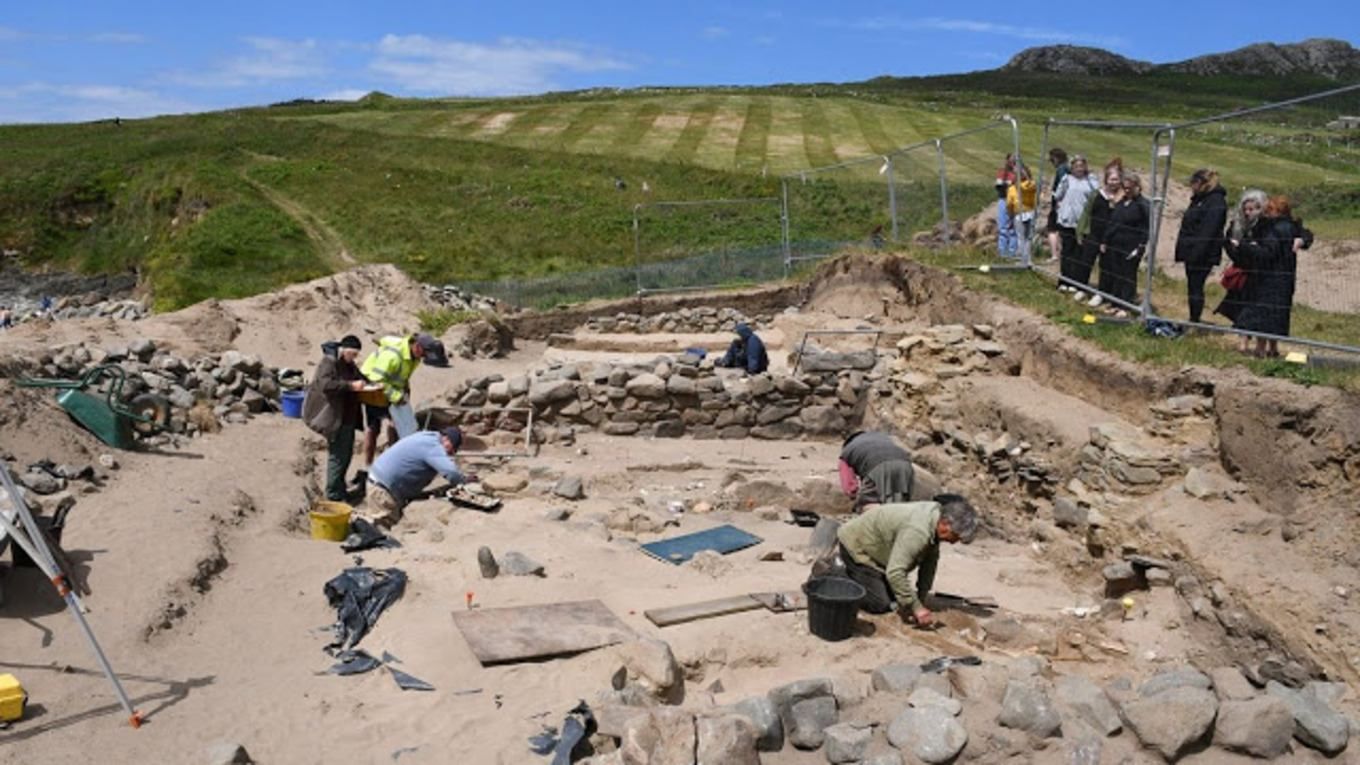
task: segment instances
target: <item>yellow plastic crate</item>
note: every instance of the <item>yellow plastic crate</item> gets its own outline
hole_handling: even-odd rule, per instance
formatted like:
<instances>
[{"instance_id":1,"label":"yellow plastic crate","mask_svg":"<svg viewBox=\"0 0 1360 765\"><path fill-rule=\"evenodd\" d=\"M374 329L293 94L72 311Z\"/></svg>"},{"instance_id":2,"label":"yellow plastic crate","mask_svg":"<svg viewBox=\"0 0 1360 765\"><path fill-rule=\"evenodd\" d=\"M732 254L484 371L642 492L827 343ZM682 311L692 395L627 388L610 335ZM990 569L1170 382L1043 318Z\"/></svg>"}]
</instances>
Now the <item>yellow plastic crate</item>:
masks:
<instances>
[{"instance_id":1,"label":"yellow plastic crate","mask_svg":"<svg viewBox=\"0 0 1360 765\"><path fill-rule=\"evenodd\" d=\"M0 721L12 721L21 719L24 713L27 695L18 679L13 674L0 674Z\"/></svg>"}]
</instances>

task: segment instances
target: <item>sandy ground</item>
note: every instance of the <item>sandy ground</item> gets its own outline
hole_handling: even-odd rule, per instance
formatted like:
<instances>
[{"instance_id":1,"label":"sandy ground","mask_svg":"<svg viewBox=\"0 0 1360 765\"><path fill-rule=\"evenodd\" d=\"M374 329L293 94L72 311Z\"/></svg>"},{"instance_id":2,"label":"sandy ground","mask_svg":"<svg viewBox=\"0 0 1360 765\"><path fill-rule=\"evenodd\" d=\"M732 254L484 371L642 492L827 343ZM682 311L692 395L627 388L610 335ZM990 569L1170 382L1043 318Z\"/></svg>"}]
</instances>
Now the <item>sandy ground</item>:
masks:
<instances>
[{"instance_id":1,"label":"sandy ground","mask_svg":"<svg viewBox=\"0 0 1360 765\"><path fill-rule=\"evenodd\" d=\"M613 509L641 504L660 511L670 500L715 501L731 473L797 488L810 480L834 481L838 442L690 441L582 435L573 446L547 445L534 457L489 464L469 454L467 464L482 475L514 472L530 482L494 516L452 508L440 500L415 503L395 532L401 548L363 553L365 565L403 568L411 585L361 645L372 653L391 652L406 671L435 685L435 693L402 692L383 671L347 678L321 674L332 662L323 652L332 618L322 585L353 561L333 544L311 540L301 526L305 485L318 476L316 440L299 422L266 415L161 453L124 454L100 491L80 497L64 541L91 584L91 623L149 723L139 731L129 729L73 624L36 571L4 571L8 602L0 612L0 670L19 674L31 696L30 716L0 735L0 761L39 765L72 761L198 763L214 741L240 742L261 763L533 763L525 739L609 686L619 650L608 648L550 661L481 667L452 623L451 613L473 604L488 608L599 598L635 633L667 639L689 675L686 705L698 709L729 703L803 677L833 676L841 687L865 687L873 667L974 652L993 664L1044 650L1057 672L1139 679L1160 668L1213 655L1213 634L1188 623L1185 605L1169 587L1141 593L1126 620L1079 619L1063 609L1100 604L1098 566L1075 566L1062 542L1038 533L1000 535L944 549L938 588L994 596L1005 606L991 618L944 611L944 629L928 633L909 629L895 617L862 617L854 640L829 644L809 634L805 614L744 613L661 629L644 619L643 610L756 591L795 589L807 577L806 530L750 512L686 513L663 537L731 522L765 540L725 558L731 569L719 575L656 561L637 550L637 540L608 534L599 521ZM1261 608L1282 610L1301 623L1353 631L1354 609L1328 615L1316 611L1350 568L1316 560L1256 533L1280 523L1246 500L1203 508L1174 488L1128 504L1119 521L1141 528L1164 530ZM304 366L315 357L315 344L356 316L365 332L405 321L412 293L397 283L385 298L350 294L343 278L318 309L315 284L270 296L162 317L158 326L190 343L203 342L202 316L236 316L236 341L276 365ZM1116 419L1084 401L1057 393L1028 378L981 377L971 380L969 423L998 424L1061 452L1075 453L1093 421ZM648 346L584 351L524 343L507 359L456 363L453 371L421 369L412 385L417 403L437 401L461 379L495 373L509 376L554 359L660 353L659 339ZM867 314L881 319L891 287L876 282L819 292L811 308L776 321L782 348L808 327L858 327ZM35 440L6 429L0 446L33 459L44 449L70 453L98 450L45 401L35 398L16 406L43 436ZM515 549L545 564L547 577L481 579L475 551L484 544L500 555ZM977 465L929 446L921 452L951 488L984 480ZM1150 762L1127 734L1105 742L1108 762ZM546 493L560 475L584 478L587 498L571 504ZM978 503L982 512L1015 521L1019 500L992 493ZM969 705L967 726L976 737L994 730L995 709ZM766 765L824 762L825 754L789 751L761 756ZM921 323L900 307L879 325L898 335ZM1198 764L1237 761L1215 748L1181 760ZM101 328L73 324L48 330L69 339ZM271 311L289 318L288 331L269 335ZM1064 761L1057 747L1033 755L1033 762ZM567 522L545 520L548 509L570 507ZM1001 641L1003 625L1017 625L1021 637ZM783 561L760 561L770 551L783 552ZM1316 761L1303 749L1289 761Z\"/></svg>"}]
</instances>

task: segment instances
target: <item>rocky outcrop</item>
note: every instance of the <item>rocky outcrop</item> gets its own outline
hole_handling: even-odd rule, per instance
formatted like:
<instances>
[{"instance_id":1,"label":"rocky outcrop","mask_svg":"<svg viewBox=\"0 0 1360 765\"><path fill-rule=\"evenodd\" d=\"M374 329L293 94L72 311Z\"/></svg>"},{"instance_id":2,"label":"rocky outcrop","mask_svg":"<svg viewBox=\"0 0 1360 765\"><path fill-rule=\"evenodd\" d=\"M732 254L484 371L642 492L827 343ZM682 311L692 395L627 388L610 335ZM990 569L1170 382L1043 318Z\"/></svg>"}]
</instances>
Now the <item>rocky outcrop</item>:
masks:
<instances>
[{"instance_id":1,"label":"rocky outcrop","mask_svg":"<svg viewBox=\"0 0 1360 765\"><path fill-rule=\"evenodd\" d=\"M1303 74L1319 75L1333 79L1360 72L1360 51L1344 40L1321 38L1313 38L1291 44L1257 43L1230 52L1201 56L1165 66L1167 70L1205 76L1230 74L1236 75L1283 76Z\"/></svg>"},{"instance_id":2,"label":"rocky outcrop","mask_svg":"<svg viewBox=\"0 0 1360 765\"><path fill-rule=\"evenodd\" d=\"M1151 62L1134 60L1099 48L1068 45L1054 45L1028 48L1015 55L1002 67L1002 71L1031 72L1042 72L1069 75L1102 75L1143 74L1155 68Z\"/></svg>"}]
</instances>

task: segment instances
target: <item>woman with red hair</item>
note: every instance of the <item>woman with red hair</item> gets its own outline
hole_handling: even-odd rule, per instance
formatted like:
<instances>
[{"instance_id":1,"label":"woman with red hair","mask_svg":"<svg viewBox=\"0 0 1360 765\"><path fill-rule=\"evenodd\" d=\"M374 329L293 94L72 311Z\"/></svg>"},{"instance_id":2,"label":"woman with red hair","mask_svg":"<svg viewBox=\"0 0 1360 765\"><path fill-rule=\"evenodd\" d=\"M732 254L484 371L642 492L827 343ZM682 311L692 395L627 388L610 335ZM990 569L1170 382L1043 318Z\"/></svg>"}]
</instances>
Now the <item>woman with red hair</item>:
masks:
<instances>
[{"instance_id":1,"label":"woman with red hair","mask_svg":"<svg viewBox=\"0 0 1360 765\"><path fill-rule=\"evenodd\" d=\"M1250 331L1288 337L1297 273L1296 239L1301 239L1302 226L1293 219L1290 202L1286 196L1273 196L1268 199L1252 238L1242 242L1238 250L1238 261L1247 273L1247 285L1242 308L1234 327ZM1257 338L1254 355L1261 357L1279 356L1277 341Z\"/></svg>"}]
</instances>

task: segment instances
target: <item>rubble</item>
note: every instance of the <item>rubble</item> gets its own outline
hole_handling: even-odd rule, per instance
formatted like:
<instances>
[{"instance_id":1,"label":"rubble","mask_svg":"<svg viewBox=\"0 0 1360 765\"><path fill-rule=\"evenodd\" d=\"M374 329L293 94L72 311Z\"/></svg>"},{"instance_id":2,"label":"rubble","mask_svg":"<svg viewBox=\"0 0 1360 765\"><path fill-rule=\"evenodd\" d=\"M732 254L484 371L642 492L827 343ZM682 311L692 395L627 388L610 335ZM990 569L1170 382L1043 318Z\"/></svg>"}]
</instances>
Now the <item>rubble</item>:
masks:
<instances>
[{"instance_id":1,"label":"rubble","mask_svg":"<svg viewBox=\"0 0 1360 765\"><path fill-rule=\"evenodd\" d=\"M744 323L756 330L771 323L772 317L765 315L750 317L738 310L732 308L694 307L644 316L639 314L621 312L609 317L590 317L583 326L588 332L618 334L682 333L706 333L733 332L737 323Z\"/></svg>"}]
</instances>

